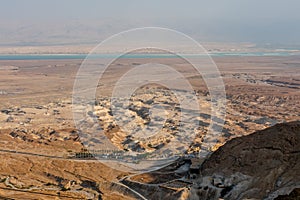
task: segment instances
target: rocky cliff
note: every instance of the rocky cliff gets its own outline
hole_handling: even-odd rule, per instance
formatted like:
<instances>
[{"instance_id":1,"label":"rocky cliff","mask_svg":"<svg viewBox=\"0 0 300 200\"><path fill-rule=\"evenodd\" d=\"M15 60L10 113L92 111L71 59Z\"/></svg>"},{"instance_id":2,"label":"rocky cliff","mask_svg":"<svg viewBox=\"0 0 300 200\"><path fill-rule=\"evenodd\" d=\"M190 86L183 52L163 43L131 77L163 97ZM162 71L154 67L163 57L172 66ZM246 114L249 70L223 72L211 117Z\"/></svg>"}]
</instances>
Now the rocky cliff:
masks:
<instances>
[{"instance_id":1,"label":"rocky cliff","mask_svg":"<svg viewBox=\"0 0 300 200\"><path fill-rule=\"evenodd\" d=\"M245 199L273 199L277 198L282 199L291 199L287 196L293 195L293 199L299 199L299 193L296 193L296 188L300 188L300 121L275 125L275 126L246 136L233 139L221 147L208 158L203 164L200 171L200 177L196 180L194 185L189 192L189 199L226 199L230 200Z\"/></svg>"}]
</instances>

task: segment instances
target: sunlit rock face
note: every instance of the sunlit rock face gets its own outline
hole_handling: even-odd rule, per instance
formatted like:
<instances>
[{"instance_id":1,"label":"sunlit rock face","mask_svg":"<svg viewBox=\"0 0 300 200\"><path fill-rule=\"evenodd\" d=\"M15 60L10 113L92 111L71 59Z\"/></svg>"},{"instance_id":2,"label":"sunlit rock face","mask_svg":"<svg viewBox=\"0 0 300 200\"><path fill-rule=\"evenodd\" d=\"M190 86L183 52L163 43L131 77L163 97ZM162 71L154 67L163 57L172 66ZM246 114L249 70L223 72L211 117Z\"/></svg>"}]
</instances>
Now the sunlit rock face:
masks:
<instances>
[{"instance_id":1,"label":"sunlit rock face","mask_svg":"<svg viewBox=\"0 0 300 200\"><path fill-rule=\"evenodd\" d=\"M273 127L260 131L254 133L250 135L234 139L228 142L214 153L203 163L200 173L200 177L190 191L189 199L217 199L221 198L226 199L274 199L280 195L286 195L290 193L296 188L300 187L300 121L283 124L279 124Z\"/></svg>"}]
</instances>

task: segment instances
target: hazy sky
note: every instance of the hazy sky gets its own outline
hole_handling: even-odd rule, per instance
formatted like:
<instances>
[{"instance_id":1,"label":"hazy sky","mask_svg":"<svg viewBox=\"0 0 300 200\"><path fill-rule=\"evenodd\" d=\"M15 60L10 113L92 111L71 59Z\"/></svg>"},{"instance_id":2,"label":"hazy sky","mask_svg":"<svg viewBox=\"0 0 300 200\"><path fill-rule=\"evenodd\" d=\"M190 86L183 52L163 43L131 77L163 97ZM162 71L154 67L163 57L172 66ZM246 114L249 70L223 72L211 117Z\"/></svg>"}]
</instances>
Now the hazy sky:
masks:
<instances>
[{"instance_id":1,"label":"hazy sky","mask_svg":"<svg viewBox=\"0 0 300 200\"><path fill-rule=\"evenodd\" d=\"M92 21L99 21L108 29L106 34L112 34L123 29L140 27L145 26L159 26L176 29L191 35L197 38L204 38L211 41L227 41L267 43L283 43L300 44L300 0L188 0L118 0L103 1L101 0L1 0L0 9L0 22L7 24L25 27L35 24L66 23L77 20L83 25ZM5 37L4 33L7 26L1 25L2 37ZM18 34L14 38L18 39ZM34 29L38 29L37 25Z\"/></svg>"}]
</instances>

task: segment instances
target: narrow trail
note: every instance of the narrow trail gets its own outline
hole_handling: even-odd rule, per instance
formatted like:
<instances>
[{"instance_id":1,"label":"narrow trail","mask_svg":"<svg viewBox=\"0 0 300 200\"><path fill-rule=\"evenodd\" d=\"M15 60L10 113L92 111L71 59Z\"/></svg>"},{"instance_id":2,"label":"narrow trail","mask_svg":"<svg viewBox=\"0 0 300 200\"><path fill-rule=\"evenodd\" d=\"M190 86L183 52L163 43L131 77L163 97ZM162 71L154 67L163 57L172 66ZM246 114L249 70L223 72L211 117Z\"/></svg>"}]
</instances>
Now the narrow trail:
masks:
<instances>
[{"instance_id":1,"label":"narrow trail","mask_svg":"<svg viewBox=\"0 0 300 200\"><path fill-rule=\"evenodd\" d=\"M26 155L33 156L44 157L49 158L62 159L66 159L65 157L61 156L55 156L40 154L32 153L28 152L24 152L13 150L6 150L0 149L0 152L7 153L15 154Z\"/></svg>"},{"instance_id":2,"label":"narrow trail","mask_svg":"<svg viewBox=\"0 0 300 200\"><path fill-rule=\"evenodd\" d=\"M123 183L122 182L126 180L127 180L133 183L139 184L144 186L155 187L161 187L162 184L166 184L170 183L174 181L182 181L182 178L179 178L168 181L164 183L157 184L153 184L141 183L136 181L132 181L131 178L131 177L146 173L158 171L159 169L155 169L155 170L147 171L139 173L133 174L123 177L122 178L117 181L119 182L114 182L114 183L122 186L128 189L133 192L133 193L137 195L143 200L149 200L141 194L135 190L131 188ZM171 165L174 164L175 160L173 163L169 163L164 166L163 166L160 168L161 169ZM163 172L160 172L160 174L163 174ZM167 172L165 173L169 173L171 172Z\"/></svg>"},{"instance_id":3,"label":"narrow trail","mask_svg":"<svg viewBox=\"0 0 300 200\"><path fill-rule=\"evenodd\" d=\"M25 191L23 190L10 188L0 187L0 190L6 190L18 192L23 193L28 193L41 195L46 196L56 197L68 199L81 199L83 198L78 198L64 195L50 194L43 193L41 192L29 191ZM5 199L7 199L6 196ZM1 195L0 197L1 199Z\"/></svg>"},{"instance_id":4,"label":"narrow trail","mask_svg":"<svg viewBox=\"0 0 300 200\"><path fill-rule=\"evenodd\" d=\"M46 158L57 159L65 160L79 162L100 162L97 160L86 160L80 159L68 158L61 156L55 156L40 154L34 153L24 152L13 150L6 150L0 149L0 153L6 153L22 155L42 157ZM131 188L123 183L122 182L126 180L135 183L142 185L151 187L155 186L160 187L161 184L150 184L142 183L134 181L131 180L131 177L136 176L140 174L152 172L150 171L146 171L148 172L143 172L130 175L123 177L116 181L111 182L129 190L143 200L148 200L147 198L132 188ZM0 187L0 189L7 190L12 190L20 192L26 192L33 193L50 196L57 196L58 198L58 195L47 194L39 192L31 191L38 188L21 189L17 188L9 182L9 177L5 180L5 184L8 188ZM74 197L63 196L59 196L72 199ZM164 168L174 163L172 163L166 164L168 165L161 167ZM166 182L167 183L177 180L181 180L179 179L176 179ZM81 199L79 198L74 198L77 199Z\"/></svg>"}]
</instances>

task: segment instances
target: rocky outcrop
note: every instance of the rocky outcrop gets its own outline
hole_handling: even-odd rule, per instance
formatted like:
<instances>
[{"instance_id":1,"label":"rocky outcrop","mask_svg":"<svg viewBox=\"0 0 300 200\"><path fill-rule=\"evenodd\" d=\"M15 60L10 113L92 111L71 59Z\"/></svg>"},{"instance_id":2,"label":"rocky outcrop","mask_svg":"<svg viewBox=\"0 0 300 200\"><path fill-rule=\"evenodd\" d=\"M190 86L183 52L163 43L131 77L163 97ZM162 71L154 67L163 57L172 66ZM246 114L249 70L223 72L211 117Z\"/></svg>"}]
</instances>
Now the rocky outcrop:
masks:
<instances>
[{"instance_id":1,"label":"rocky outcrop","mask_svg":"<svg viewBox=\"0 0 300 200\"><path fill-rule=\"evenodd\" d=\"M300 198L300 188L296 188L298 189L294 189L290 194L286 195L281 195L275 199L278 200L299 200Z\"/></svg>"},{"instance_id":2,"label":"rocky outcrop","mask_svg":"<svg viewBox=\"0 0 300 200\"><path fill-rule=\"evenodd\" d=\"M219 199L219 198L231 200L244 199L274 199L279 196L290 194L296 188L300 188L300 122L290 122L292 123L279 124L273 127L254 133L250 135L234 139L228 142L211 155L203 164L200 173L200 177L190 191L189 195L189 199Z\"/></svg>"}]
</instances>

